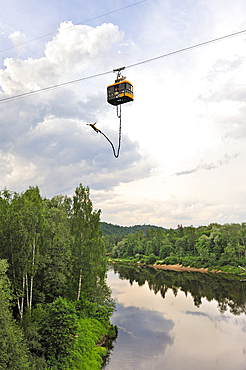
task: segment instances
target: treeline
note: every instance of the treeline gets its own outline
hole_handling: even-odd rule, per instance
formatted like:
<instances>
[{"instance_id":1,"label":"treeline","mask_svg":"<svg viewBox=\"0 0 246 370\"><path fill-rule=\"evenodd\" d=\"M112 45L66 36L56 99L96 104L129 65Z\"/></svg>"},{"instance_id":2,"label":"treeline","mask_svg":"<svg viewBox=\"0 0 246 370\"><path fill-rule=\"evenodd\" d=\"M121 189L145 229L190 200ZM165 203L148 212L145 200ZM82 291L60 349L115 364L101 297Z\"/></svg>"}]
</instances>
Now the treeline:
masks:
<instances>
[{"instance_id":1,"label":"treeline","mask_svg":"<svg viewBox=\"0 0 246 370\"><path fill-rule=\"evenodd\" d=\"M166 264L183 264L184 266L203 267L211 267L218 268L224 266L236 266L240 265L245 266L246 262L246 223L239 224L229 224L221 225L214 223L207 226L196 227L182 227L182 224L177 230L171 229L163 230L159 228L156 230L153 229L147 230L145 234L139 229L135 234L126 235L117 235L105 236L104 239L107 251L114 258L126 258L135 259L143 263L151 264L158 260Z\"/></svg>"},{"instance_id":2,"label":"treeline","mask_svg":"<svg viewBox=\"0 0 246 370\"><path fill-rule=\"evenodd\" d=\"M100 230L102 231L104 236L115 235L124 235L133 234L140 230L145 234L147 230L153 229L156 230L159 228L164 231L167 229L164 229L164 228L152 225L145 225L147 224L142 225L126 226L122 226L111 224L112 223L101 222L100 226Z\"/></svg>"},{"instance_id":3,"label":"treeline","mask_svg":"<svg viewBox=\"0 0 246 370\"><path fill-rule=\"evenodd\" d=\"M72 198L60 195L49 200L41 197L38 187L31 187L23 193L10 192L6 189L0 193L0 360L0 369L54 369L101 369L102 355L105 355L106 349L96 345L104 337L115 334L109 320L115 308L110 291L105 281L107 264L106 253L100 229L100 210L94 212L88 189L80 185Z\"/></svg>"}]
</instances>

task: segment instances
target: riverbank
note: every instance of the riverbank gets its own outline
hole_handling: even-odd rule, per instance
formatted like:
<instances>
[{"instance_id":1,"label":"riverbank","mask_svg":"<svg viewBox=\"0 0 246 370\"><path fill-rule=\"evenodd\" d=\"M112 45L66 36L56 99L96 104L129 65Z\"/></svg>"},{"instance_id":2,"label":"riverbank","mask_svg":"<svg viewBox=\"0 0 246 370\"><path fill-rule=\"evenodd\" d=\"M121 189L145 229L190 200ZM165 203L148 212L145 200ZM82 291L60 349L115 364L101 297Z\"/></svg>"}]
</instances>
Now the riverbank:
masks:
<instances>
[{"instance_id":1,"label":"riverbank","mask_svg":"<svg viewBox=\"0 0 246 370\"><path fill-rule=\"evenodd\" d=\"M155 269L169 270L176 271L182 271L195 272L208 273L208 272L208 269L209 268L201 268L189 267L191 266L186 267L182 265L177 264L173 265L169 265L163 264L164 265L156 264L156 263L152 265ZM214 272L216 271L212 270L210 272ZM219 270L218 272L220 272Z\"/></svg>"},{"instance_id":2,"label":"riverbank","mask_svg":"<svg viewBox=\"0 0 246 370\"><path fill-rule=\"evenodd\" d=\"M219 273L236 275L241 276L246 276L246 272L244 271L240 268L239 267L225 266L217 268L199 268L188 266L184 266L181 264L176 264L172 265L162 264L161 261L158 261L153 264L141 263L140 261L136 261L136 259L129 260L127 259L114 259L110 258L108 259L109 263L127 265L133 266L142 267L148 266L157 269L175 271L179 271L194 272L207 273L205 274L212 273Z\"/></svg>"}]
</instances>

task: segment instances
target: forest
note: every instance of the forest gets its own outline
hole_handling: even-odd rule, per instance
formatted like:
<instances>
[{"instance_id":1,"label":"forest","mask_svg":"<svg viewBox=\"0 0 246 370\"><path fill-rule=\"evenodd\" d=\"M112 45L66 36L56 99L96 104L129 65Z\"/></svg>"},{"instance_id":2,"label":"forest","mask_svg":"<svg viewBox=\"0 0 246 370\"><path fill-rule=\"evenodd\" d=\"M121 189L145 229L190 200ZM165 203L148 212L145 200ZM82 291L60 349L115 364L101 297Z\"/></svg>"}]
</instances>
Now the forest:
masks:
<instances>
[{"instance_id":1,"label":"forest","mask_svg":"<svg viewBox=\"0 0 246 370\"><path fill-rule=\"evenodd\" d=\"M100 229L103 233L104 236L113 235L123 235L134 234L139 230L141 230L144 234L148 230L152 229L156 230L159 228L164 231L167 229L153 225L148 225L144 224L144 225L124 226L114 225L110 223L105 222L101 222L100 225Z\"/></svg>"},{"instance_id":2,"label":"forest","mask_svg":"<svg viewBox=\"0 0 246 370\"><path fill-rule=\"evenodd\" d=\"M147 229L145 233L139 229L135 234L123 235L104 235L103 239L108 253L110 257L128 261L133 264L138 262L149 265L154 263L171 265L180 264L187 266L199 268L203 267L228 272L239 273L244 271L239 266L246 267L246 222L240 224L229 224L221 225L214 222L207 226L192 227L194 226L184 227L181 225L176 229L169 229L155 228Z\"/></svg>"},{"instance_id":3,"label":"forest","mask_svg":"<svg viewBox=\"0 0 246 370\"><path fill-rule=\"evenodd\" d=\"M89 188L80 184L72 197L58 195L50 199L42 198L38 187L30 187L22 193L12 192L6 189L0 191L0 369L33 370L100 369L108 350L101 344L117 335L117 328L110 324L110 319L115 310L115 303L111 297L111 291L106 282L108 256L123 263L149 265L154 263L165 264L180 264L187 266L202 267L236 273L243 272L238 266L246 267L246 223L221 225L214 223L207 226L187 227L180 226L176 229L167 229L146 225L138 225L129 228L100 222L101 210L94 211ZM169 281L172 275L167 272L165 287L173 286L173 281ZM237 298L236 310L241 309L241 299ZM164 293L163 283L158 288ZM199 301L194 289L194 298ZM222 306L226 305L222 297Z\"/></svg>"},{"instance_id":4,"label":"forest","mask_svg":"<svg viewBox=\"0 0 246 370\"><path fill-rule=\"evenodd\" d=\"M29 369L55 370L62 369L101 369L102 358L108 350L101 345L108 338L116 336L117 328L110 325L110 318L115 309L115 304L111 297L111 292L105 281L107 265L106 252L100 228L100 210L94 212L89 190L81 185L76 189L72 198L60 195L50 199L42 198L38 187L31 187L21 194L4 189L0 194L0 351L0 369L20 370Z\"/></svg>"}]
</instances>

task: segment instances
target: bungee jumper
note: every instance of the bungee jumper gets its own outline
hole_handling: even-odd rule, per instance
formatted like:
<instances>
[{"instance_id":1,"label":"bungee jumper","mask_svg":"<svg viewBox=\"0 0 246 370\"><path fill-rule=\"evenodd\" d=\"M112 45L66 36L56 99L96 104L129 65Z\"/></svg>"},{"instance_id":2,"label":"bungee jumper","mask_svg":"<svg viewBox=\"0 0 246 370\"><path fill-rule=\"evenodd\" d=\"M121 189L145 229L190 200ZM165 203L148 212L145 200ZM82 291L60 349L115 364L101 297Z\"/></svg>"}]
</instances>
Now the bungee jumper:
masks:
<instances>
[{"instance_id":1,"label":"bungee jumper","mask_svg":"<svg viewBox=\"0 0 246 370\"><path fill-rule=\"evenodd\" d=\"M113 151L115 157L117 158L119 157L120 145L120 138L121 138L119 134L119 143L117 153L116 152L113 144L109 138L100 130L94 125L98 122L93 123L95 124L87 124L87 125L92 127L97 133L101 133L107 140L111 144Z\"/></svg>"},{"instance_id":2,"label":"bungee jumper","mask_svg":"<svg viewBox=\"0 0 246 370\"><path fill-rule=\"evenodd\" d=\"M96 122L93 124L86 124L92 127L97 133L101 131L95 127L95 125L97 122Z\"/></svg>"},{"instance_id":3,"label":"bungee jumper","mask_svg":"<svg viewBox=\"0 0 246 370\"><path fill-rule=\"evenodd\" d=\"M93 130L100 133L108 140L112 147L114 155L118 159L120 150L121 142L121 105L134 100L133 95L133 86L130 82L126 80L126 77L122 76L121 71L125 69L125 66L117 69L113 70L113 72L117 72L117 77L114 84L109 85L107 88L107 102L112 105L116 106L117 117L120 119L119 126L119 139L117 152L116 152L113 144L107 136L100 130L95 126L96 122L93 124L86 124L93 128Z\"/></svg>"}]
</instances>

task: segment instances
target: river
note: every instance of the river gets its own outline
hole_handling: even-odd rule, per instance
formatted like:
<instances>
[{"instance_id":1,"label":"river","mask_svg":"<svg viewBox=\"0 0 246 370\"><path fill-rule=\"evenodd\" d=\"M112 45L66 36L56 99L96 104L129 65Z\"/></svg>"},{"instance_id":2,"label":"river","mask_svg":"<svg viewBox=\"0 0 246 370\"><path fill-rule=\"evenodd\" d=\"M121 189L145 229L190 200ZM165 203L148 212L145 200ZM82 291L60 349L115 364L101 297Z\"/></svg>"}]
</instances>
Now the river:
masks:
<instances>
[{"instance_id":1,"label":"river","mask_svg":"<svg viewBox=\"0 0 246 370\"><path fill-rule=\"evenodd\" d=\"M246 281L240 281L240 278L215 274L206 274L190 272L158 271L152 268L145 269L115 265L109 267L107 281L112 290L112 295L116 302L117 310L113 316L111 322L119 327L118 336L114 342L106 363L103 367L104 370L176 370L197 369L246 370Z\"/></svg>"}]
</instances>

